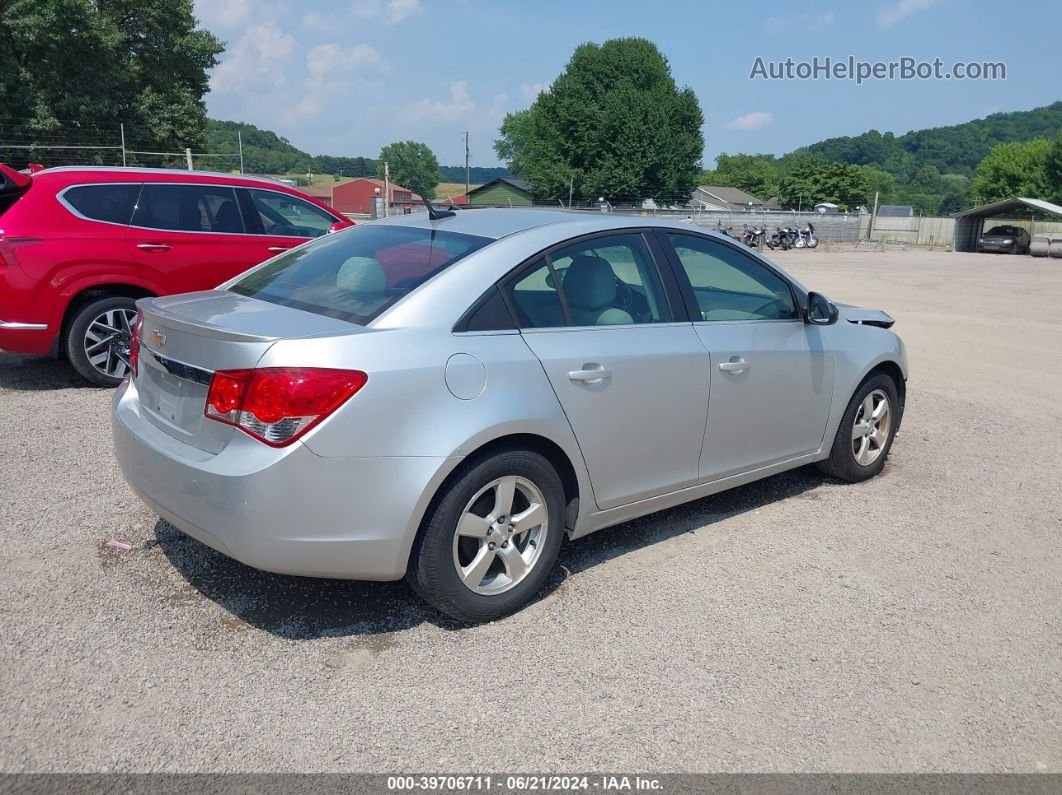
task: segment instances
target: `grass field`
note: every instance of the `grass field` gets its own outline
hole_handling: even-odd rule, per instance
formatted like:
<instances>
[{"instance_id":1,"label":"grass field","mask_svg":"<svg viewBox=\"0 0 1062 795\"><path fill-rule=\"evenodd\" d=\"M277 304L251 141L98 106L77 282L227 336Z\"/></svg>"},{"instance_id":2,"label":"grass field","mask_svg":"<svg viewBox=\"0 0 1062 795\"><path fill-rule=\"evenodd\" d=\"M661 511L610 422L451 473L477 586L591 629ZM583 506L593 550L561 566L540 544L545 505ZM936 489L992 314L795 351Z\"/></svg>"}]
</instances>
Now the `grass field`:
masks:
<instances>
[{"instance_id":1,"label":"grass field","mask_svg":"<svg viewBox=\"0 0 1062 795\"><path fill-rule=\"evenodd\" d=\"M450 198L455 198L465 193L465 187L464 183L443 182L438 185L436 189L436 198L443 200ZM469 190L480 186L474 183L470 183Z\"/></svg>"}]
</instances>

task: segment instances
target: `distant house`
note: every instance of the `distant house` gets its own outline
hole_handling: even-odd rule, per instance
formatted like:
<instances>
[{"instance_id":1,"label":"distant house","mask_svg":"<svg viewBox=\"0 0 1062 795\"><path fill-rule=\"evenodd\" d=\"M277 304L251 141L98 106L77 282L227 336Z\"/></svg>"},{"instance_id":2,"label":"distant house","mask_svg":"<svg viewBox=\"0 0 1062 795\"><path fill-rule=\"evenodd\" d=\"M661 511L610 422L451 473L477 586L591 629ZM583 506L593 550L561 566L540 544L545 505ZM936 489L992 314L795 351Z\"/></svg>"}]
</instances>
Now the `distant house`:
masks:
<instances>
[{"instance_id":1,"label":"distant house","mask_svg":"<svg viewBox=\"0 0 1062 795\"><path fill-rule=\"evenodd\" d=\"M522 180L514 178L498 178L470 190L467 195L463 195L446 200L447 204L472 206L493 207L531 206L533 202L529 184Z\"/></svg>"},{"instance_id":2,"label":"distant house","mask_svg":"<svg viewBox=\"0 0 1062 795\"><path fill-rule=\"evenodd\" d=\"M821 202L814 205L814 211L821 214L835 214L839 212L839 207L837 204L830 202Z\"/></svg>"},{"instance_id":3,"label":"distant house","mask_svg":"<svg viewBox=\"0 0 1062 795\"><path fill-rule=\"evenodd\" d=\"M333 187L323 187L308 186L295 188L305 194L331 206L333 204L332 195Z\"/></svg>"},{"instance_id":4,"label":"distant house","mask_svg":"<svg viewBox=\"0 0 1062 795\"><path fill-rule=\"evenodd\" d=\"M699 186L694 192L690 201L691 206L706 210L722 210L734 212L749 211L757 211L767 207L767 203L753 195L736 188L719 186Z\"/></svg>"},{"instance_id":5,"label":"distant house","mask_svg":"<svg viewBox=\"0 0 1062 795\"><path fill-rule=\"evenodd\" d=\"M914 213L913 206L907 205L891 205L883 204L878 207L877 215L881 217L913 217Z\"/></svg>"},{"instance_id":6,"label":"distant house","mask_svg":"<svg viewBox=\"0 0 1062 795\"><path fill-rule=\"evenodd\" d=\"M374 196L384 196L385 184L383 180L361 177L335 185L331 190L331 204L334 209L345 214L371 214ZM414 204L421 203L421 197L406 188L391 182L388 202L391 214L407 214L412 212Z\"/></svg>"}]
</instances>

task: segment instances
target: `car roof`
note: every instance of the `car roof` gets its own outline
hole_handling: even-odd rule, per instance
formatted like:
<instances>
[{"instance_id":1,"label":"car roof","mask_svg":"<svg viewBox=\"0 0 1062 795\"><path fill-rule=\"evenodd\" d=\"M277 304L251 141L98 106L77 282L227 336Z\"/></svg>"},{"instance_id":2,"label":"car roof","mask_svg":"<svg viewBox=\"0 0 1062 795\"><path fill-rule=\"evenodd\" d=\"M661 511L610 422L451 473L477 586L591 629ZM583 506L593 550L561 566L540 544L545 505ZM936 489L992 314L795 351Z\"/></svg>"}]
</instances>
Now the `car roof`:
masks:
<instances>
[{"instance_id":1,"label":"car roof","mask_svg":"<svg viewBox=\"0 0 1062 795\"><path fill-rule=\"evenodd\" d=\"M59 166L44 169L33 174L34 181L60 180L72 184L86 180L104 182L119 182L126 179L138 179L169 182L180 182L193 181L206 182L259 184L288 191L298 191L274 178L263 176L205 171L140 167L94 166Z\"/></svg>"},{"instance_id":2,"label":"car roof","mask_svg":"<svg viewBox=\"0 0 1062 795\"><path fill-rule=\"evenodd\" d=\"M568 237L613 229L658 226L680 229L689 227L681 223L640 216L630 216L582 210L575 211L531 208L486 208L467 210L456 210L453 215L432 221L425 211L376 220L373 224L442 230L497 240L530 229L558 225L565 226L563 237ZM699 228L695 231L704 232L709 231Z\"/></svg>"}]
</instances>

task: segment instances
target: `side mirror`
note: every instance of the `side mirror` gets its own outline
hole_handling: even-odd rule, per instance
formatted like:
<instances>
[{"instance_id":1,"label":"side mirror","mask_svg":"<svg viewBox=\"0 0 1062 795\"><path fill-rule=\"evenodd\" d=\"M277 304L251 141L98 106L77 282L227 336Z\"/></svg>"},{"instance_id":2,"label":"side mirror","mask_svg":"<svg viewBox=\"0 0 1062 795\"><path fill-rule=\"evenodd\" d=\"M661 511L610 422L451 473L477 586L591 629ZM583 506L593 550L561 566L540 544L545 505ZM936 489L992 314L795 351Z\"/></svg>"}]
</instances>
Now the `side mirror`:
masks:
<instances>
[{"instance_id":1,"label":"side mirror","mask_svg":"<svg viewBox=\"0 0 1062 795\"><path fill-rule=\"evenodd\" d=\"M346 223L339 221L335 221L328 229L328 233L333 233L341 230L348 227Z\"/></svg>"},{"instance_id":2,"label":"side mirror","mask_svg":"<svg viewBox=\"0 0 1062 795\"><path fill-rule=\"evenodd\" d=\"M822 294L810 291L807 298L807 308L805 314L805 319L807 323L815 325L832 325L838 321L839 315L838 308Z\"/></svg>"}]
</instances>

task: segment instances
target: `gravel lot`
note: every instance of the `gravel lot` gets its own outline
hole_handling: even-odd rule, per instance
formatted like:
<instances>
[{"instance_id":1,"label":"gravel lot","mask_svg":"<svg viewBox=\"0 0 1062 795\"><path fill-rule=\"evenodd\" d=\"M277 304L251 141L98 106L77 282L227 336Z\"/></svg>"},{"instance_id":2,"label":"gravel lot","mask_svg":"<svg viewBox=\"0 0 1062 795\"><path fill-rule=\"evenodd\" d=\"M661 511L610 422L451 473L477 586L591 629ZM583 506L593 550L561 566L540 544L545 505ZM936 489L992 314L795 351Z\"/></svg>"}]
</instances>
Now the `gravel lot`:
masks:
<instances>
[{"instance_id":1,"label":"gravel lot","mask_svg":"<svg viewBox=\"0 0 1062 795\"><path fill-rule=\"evenodd\" d=\"M85 387L64 364L0 352L0 621L0 771L714 771L1062 771L1062 411L1062 261L931 252L844 253L784 252L777 259L807 284L841 301L889 310L908 346L912 369L906 418L884 476L859 486L840 485L803 469L567 544L559 573L539 602L508 620L473 628L456 627L421 605L404 585L320 581L263 574L222 557L157 520L127 489L110 454L109 392ZM131 543L128 553L103 546L109 538Z\"/></svg>"}]
</instances>

